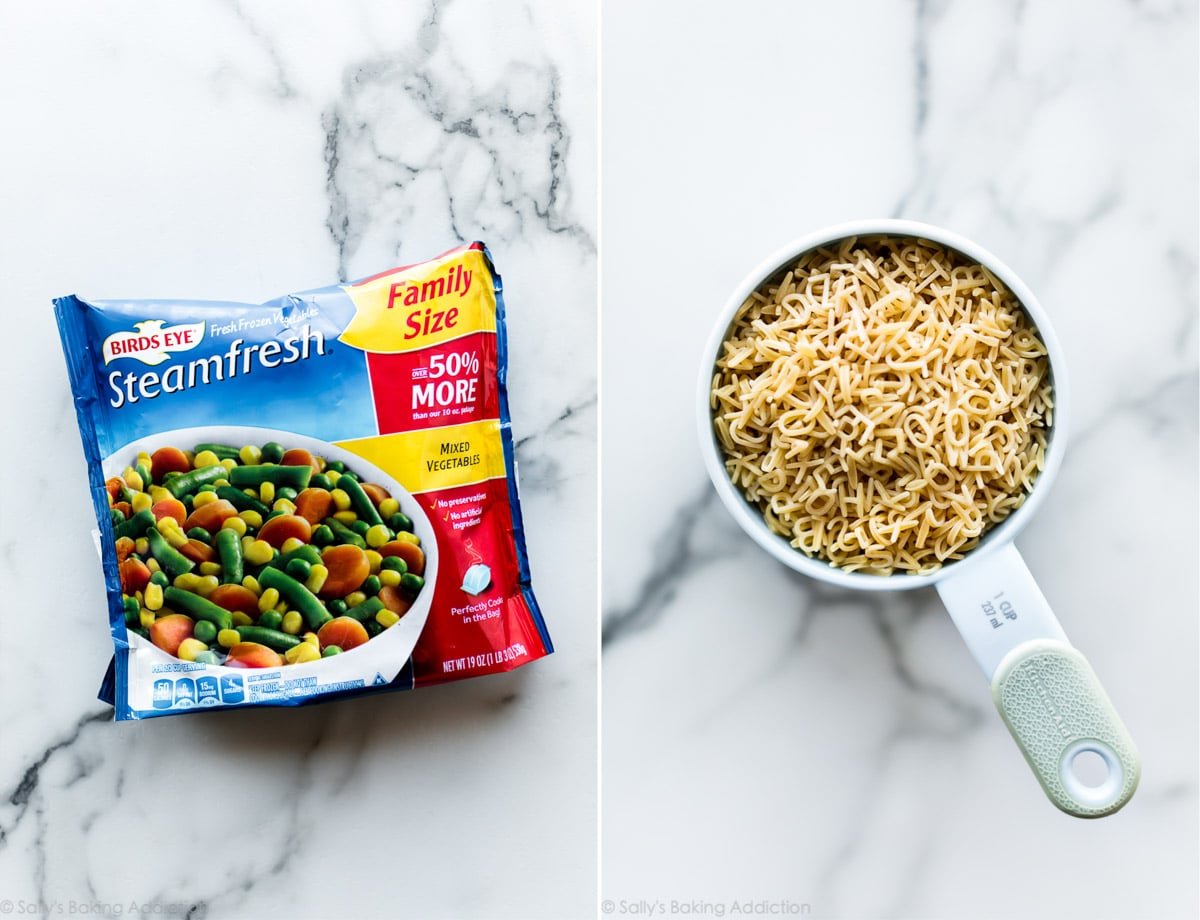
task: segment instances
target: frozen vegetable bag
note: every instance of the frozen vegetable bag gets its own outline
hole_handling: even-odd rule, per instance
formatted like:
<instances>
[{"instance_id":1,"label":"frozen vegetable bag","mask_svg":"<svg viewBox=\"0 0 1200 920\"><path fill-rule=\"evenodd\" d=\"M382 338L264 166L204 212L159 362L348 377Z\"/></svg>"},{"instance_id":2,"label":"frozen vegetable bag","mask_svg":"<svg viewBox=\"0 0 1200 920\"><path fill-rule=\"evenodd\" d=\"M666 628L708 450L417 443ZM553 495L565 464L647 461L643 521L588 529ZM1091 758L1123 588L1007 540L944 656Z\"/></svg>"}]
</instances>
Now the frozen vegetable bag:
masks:
<instances>
[{"instance_id":1,"label":"frozen vegetable bag","mask_svg":"<svg viewBox=\"0 0 1200 920\"><path fill-rule=\"evenodd\" d=\"M263 304L162 300L86 300L74 295L55 300L95 507L115 658L104 689L122 720L210 708L299 704L377 689L401 689L509 670L553 651L531 587L517 489L506 389L506 341L502 284L484 244L475 242L431 259L351 283L285 296Z\"/></svg>"}]
</instances>

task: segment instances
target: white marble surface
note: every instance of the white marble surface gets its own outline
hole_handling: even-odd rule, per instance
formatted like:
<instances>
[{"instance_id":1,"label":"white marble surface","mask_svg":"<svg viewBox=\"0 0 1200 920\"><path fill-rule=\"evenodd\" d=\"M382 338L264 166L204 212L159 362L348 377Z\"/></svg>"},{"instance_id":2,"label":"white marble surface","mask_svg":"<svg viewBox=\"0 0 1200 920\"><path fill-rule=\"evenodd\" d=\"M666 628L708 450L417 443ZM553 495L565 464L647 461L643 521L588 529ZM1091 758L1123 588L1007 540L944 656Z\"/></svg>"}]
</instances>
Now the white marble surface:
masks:
<instances>
[{"instance_id":1,"label":"white marble surface","mask_svg":"<svg viewBox=\"0 0 1200 920\"><path fill-rule=\"evenodd\" d=\"M1158 2L744 3L725 13L699 15L691 3L606 0L603 23L602 493L605 642L603 661L603 894L618 915L670 915L670 901L742 902L763 899L810 905L810 916L846 918L1187 918L1197 916L1197 35L1195 4ZM1075 437L1049 501L1018 542L1075 644L1088 655L1139 745L1145 766L1140 792L1120 815L1090 823L1062 816L1045 799L993 710L986 686L933 593L862 597L816 586L759 553L717 503L698 459L692 405L699 353L717 311L737 282L767 253L800 234L847 218L890 215L926 219L973 237L1008 261L1038 293L1064 344L1074 387Z\"/></svg>"},{"instance_id":2,"label":"white marble surface","mask_svg":"<svg viewBox=\"0 0 1200 920\"><path fill-rule=\"evenodd\" d=\"M7 347L0 374L4 403L3 446L11 474L0 510L0 568L5 584L0 641L0 908L26 917L40 899L65 916L76 906L113 905L125 916L229 917L558 917L591 915L595 904L595 517L596 15L591 3L434 1L429 3L6 4L0 12L0 203L0 274ZM261 299L429 256L475 236L489 241L505 279L512 345L511 392L534 581L559 652L518 672L405 695L388 695L291 711L228 713L113 725L94 695L110 653L79 441L49 301L57 294Z\"/></svg>"}]
</instances>

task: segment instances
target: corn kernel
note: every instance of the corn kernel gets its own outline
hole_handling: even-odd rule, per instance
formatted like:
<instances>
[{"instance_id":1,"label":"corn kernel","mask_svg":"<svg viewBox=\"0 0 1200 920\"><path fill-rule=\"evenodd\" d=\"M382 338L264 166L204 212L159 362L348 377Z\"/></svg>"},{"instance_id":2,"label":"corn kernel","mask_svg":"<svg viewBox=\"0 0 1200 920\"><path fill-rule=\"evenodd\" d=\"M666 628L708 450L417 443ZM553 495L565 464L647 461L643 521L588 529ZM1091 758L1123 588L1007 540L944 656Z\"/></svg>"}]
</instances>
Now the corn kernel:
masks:
<instances>
[{"instance_id":1,"label":"corn kernel","mask_svg":"<svg viewBox=\"0 0 1200 920\"><path fill-rule=\"evenodd\" d=\"M224 477L217 479L213 481L212 485L215 487L226 487L231 485L228 479Z\"/></svg>"},{"instance_id":2,"label":"corn kernel","mask_svg":"<svg viewBox=\"0 0 1200 920\"><path fill-rule=\"evenodd\" d=\"M149 543L147 537L140 537L135 540L134 551L140 556L145 556L149 555Z\"/></svg>"},{"instance_id":3,"label":"corn kernel","mask_svg":"<svg viewBox=\"0 0 1200 920\"><path fill-rule=\"evenodd\" d=\"M340 511L350 510L351 506L351 500L349 494L343 490L336 488L332 490L331 494L335 507Z\"/></svg>"},{"instance_id":4,"label":"corn kernel","mask_svg":"<svg viewBox=\"0 0 1200 920\"><path fill-rule=\"evenodd\" d=\"M382 557L378 552L373 549L366 549L365 554L370 566L370 572L374 574L379 572L382 562Z\"/></svg>"},{"instance_id":5,"label":"corn kernel","mask_svg":"<svg viewBox=\"0 0 1200 920\"><path fill-rule=\"evenodd\" d=\"M214 561L202 562L199 566L199 571L201 575L206 576L215 575L219 576L223 570L221 564Z\"/></svg>"},{"instance_id":6,"label":"corn kernel","mask_svg":"<svg viewBox=\"0 0 1200 920\"><path fill-rule=\"evenodd\" d=\"M261 459L261 449L253 445L246 445L241 448L239 452L239 457L243 465L256 465L260 463Z\"/></svg>"},{"instance_id":7,"label":"corn kernel","mask_svg":"<svg viewBox=\"0 0 1200 920\"><path fill-rule=\"evenodd\" d=\"M378 573L381 585L395 587L399 586L401 579L401 574L395 570L385 569Z\"/></svg>"},{"instance_id":8,"label":"corn kernel","mask_svg":"<svg viewBox=\"0 0 1200 920\"><path fill-rule=\"evenodd\" d=\"M173 494L167 489L161 486L155 485L151 485L148 490L152 503L156 503L168 499L174 498Z\"/></svg>"},{"instance_id":9,"label":"corn kernel","mask_svg":"<svg viewBox=\"0 0 1200 920\"><path fill-rule=\"evenodd\" d=\"M318 474L324 472L326 465L326 459L323 457L315 454L313 458L316 465Z\"/></svg>"},{"instance_id":10,"label":"corn kernel","mask_svg":"<svg viewBox=\"0 0 1200 920\"><path fill-rule=\"evenodd\" d=\"M219 464L224 467L228 471L230 471L239 465L236 461L231 458L221 459Z\"/></svg>"},{"instance_id":11,"label":"corn kernel","mask_svg":"<svg viewBox=\"0 0 1200 920\"><path fill-rule=\"evenodd\" d=\"M283 615L287 613L289 609L287 602L282 599L272 608L281 615Z\"/></svg>"},{"instance_id":12,"label":"corn kernel","mask_svg":"<svg viewBox=\"0 0 1200 920\"><path fill-rule=\"evenodd\" d=\"M196 493L193 499L193 508L199 508L218 500L216 493L209 491L202 491Z\"/></svg>"},{"instance_id":13,"label":"corn kernel","mask_svg":"<svg viewBox=\"0 0 1200 920\"><path fill-rule=\"evenodd\" d=\"M304 541L298 538L293 537L285 540L281 547L281 552L286 553L292 552L306 545Z\"/></svg>"},{"instance_id":14,"label":"corn kernel","mask_svg":"<svg viewBox=\"0 0 1200 920\"><path fill-rule=\"evenodd\" d=\"M288 611L283 617L280 629L290 635L299 635L303 626L303 621L301 615L295 611Z\"/></svg>"},{"instance_id":15,"label":"corn kernel","mask_svg":"<svg viewBox=\"0 0 1200 920\"><path fill-rule=\"evenodd\" d=\"M262 516L256 511L252 510L245 510L239 514L239 518L242 520L251 528L257 529L261 527L263 522Z\"/></svg>"},{"instance_id":16,"label":"corn kernel","mask_svg":"<svg viewBox=\"0 0 1200 920\"><path fill-rule=\"evenodd\" d=\"M259 494L257 489L252 487L247 487L242 490L244 494L251 498L257 499Z\"/></svg>"},{"instance_id":17,"label":"corn kernel","mask_svg":"<svg viewBox=\"0 0 1200 920\"><path fill-rule=\"evenodd\" d=\"M195 593L200 579L198 575L190 573L186 573L178 576L173 580L173 585L179 589Z\"/></svg>"},{"instance_id":18,"label":"corn kernel","mask_svg":"<svg viewBox=\"0 0 1200 920\"><path fill-rule=\"evenodd\" d=\"M194 468L202 468L217 465L221 462L213 451L204 450L196 454L193 461Z\"/></svg>"},{"instance_id":19,"label":"corn kernel","mask_svg":"<svg viewBox=\"0 0 1200 920\"><path fill-rule=\"evenodd\" d=\"M364 592L359 591L355 591L345 597L346 604L350 607L355 607L362 603L366 600L366 596Z\"/></svg>"},{"instance_id":20,"label":"corn kernel","mask_svg":"<svg viewBox=\"0 0 1200 920\"><path fill-rule=\"evenodd\" d=\"M275 495L275 488L274 484L268 481L261 484L259 488L259 497L261 501L269 505L274 501Z\"/></svg>"},{"instance_id":21,"label":"corn kernel","mask_svg":"<svg viewBox=\"0 0 1200 920\"><path fill-rule=\"evenodd\" d=\"M183 452L187 461L190 466L194 466L195 456L195 451L185 450Z\"/></svg>"},{"instance_id":22,"label":"corn kernel","mask_svg":"<svg viewBox=\"0 0 1200 920\"><path fill-rule=\"evenodd\" d=\"M253 622L252 617L241 611L234 611L231 616L231 621L234 627L245 626L250 626Z\"/></svg>"},{"instance_id":23,"label":"corn kernel","mask_svg":"<svg viewBox=\"0 0 1200 920\"><path fill-rule=\"evenodd\" d=\"M136 459L137 463L144 466L148 469L151 467L152 463L151 455L145 451L137 452Z\"/></svg>"},{"instance_id":24,"label":"corn kernel","mask_svg":"<svg viewBox=\"0 0 1200 920\"><path fill-rule=\"evenodd\" d=\"M252 576L246 575L242 581L242 586L249 590L257 596L262 594L262 590L256 579Z\"/></svg>"},{"instance_id":25,"label":"corn kernel","mask_svg":"<svg viewBox=\"0 0 1200 920\"><path fill-rule=\"evenodd\" d=\"M139 613L139 621L143 629L148 629L155 623L155 613L145 608L142 608Z\"/></svg>"},{"instance_id":26,"label":"corn kernel","mask_svg":"<svg viewBox=\"0 0 1200 920\"><path fill-rule=\"evenodd\" d=\"M134 492L131 502L132 511L136 513L145 510L149 510L152 506L154 502L150 495L144 492Z\"/></svg>"},{"instance_id":27,"label":"corn kernel","mask_svg":"<svg viewBox=\"0 0 1200 920\"><path fill-rule=\"evenodd\" d=\"M218 632L217 641L223 648L231 648L242 641L238 632L234 629L223 629Z\"/></svg>"},{"instance_id":28,"label":"corn kernel","mask_svg":"<svg viewBox=\"0 0 1200 920\"><path fill-rule=\"evenodd\" d=\"M245 535L248 528L246 521L239 517L232 517L222 521L221 529L225 529L233 531L240 537Z\"/></svg>"},{"instance_id":29,"label":"corn kernel","mask_svg":"<svg viewBox=\"0 0 1200 920\"><path fill-rule=\"evenodd\" d=\"M305 586L311 593L316 594L322 589L329 573L327 567L320 564L312 565L308 577L305 582Z\"/></svg>"},{"instance_id":30,"label":"corn kernel","mask_svg":"<svg viewBox=\"0 0 1200 920\"><path fill-rule=\"evenodd\" d=\"M274 555L274 550L272 546L264 540L258 539L253 542L249 548L244 551L245 560L255 565L264 565L270 562Z\"/></svg>"},{"instance_id":31,"label":"corn kernel","mask_svg":"<svg viewBox=\"0 0 1200 920\"><path fill-rule=\"evenodd\" d=\"M357 515L354 511L348 510L343 511L338 511L333 514L333 517L340 522L348 525L357 520Z\"/></svg>"},{"instance_id":32,"label":"corn kernel","mask_svg":"<svg viewBox=\"0 0 1200 920\"><path fill-rule=\"evenodd\" d=\"M146 567L150 570L152 574L161 570L160 566L156 559L151 557L145 561Z\"/></svg>"},{"instance_id":33,"label":"corn kernel","mask_svg":"<svg viewBox=\"0 0 1200 920\"><path fill-rule=\"evenodd\" d=\"M335 484L340 479L341 473L334 471L329 471L325 473L327 478L331 484Z\"/></svg>"},{"instance_id":34,"label":"corn kernel","mask_svg":"<svg viewBox=\"0 0 1200 920\"><path fill-rule=\"evenodd\" d=\"M288 499L279 498L272 505L272 511L279 511L289 515L294 515L296 511L296 505Z\"/></svg>"},{"instance_id":35,"label":"corn kernel","mask_svg":"<svg viewBox=\"0 0 1200 920\"><path fill-rule=\"evenodd\" d=\"M216 575L205 575L198 580L195 592L201 596L206 597L220 586L220 581Z\"/></svg>"},{"instance_id":36,"label":"corn kernel","mask_svg":"<svg viewBox=\"0 0 1200 920\"><path fill-rule=\"evenodd\" d=\"M143 487L143 483L141 475L131 467L126 467L122 474L122 477L127 486L134 491L141 491Z\"/></svg>"},{"instance_id":37,"label":"corn kernel","mask_svg":"<svg viewBox=\"0 0 1200 920\"><path fill-rule=\"evenodd\" d=\"M399 501L390 497L381 501L378 507L379 514L385 519L390 517L400 510Z\"/></svg>"},{"instance_id":38,"label":"corn kernel","mask_svg":"<svg viewBox=\"0 0 1200 920\"><path fill-rule=\"evenodd\" d=\"M308 643L317 646L319 649L319 639L318 634L310 631L303 635L303 640Z\"/></svg>"},{"instance_id":39,"label":"corn kernel","mask_svg":"<svg viewBox=\"0 0 1200 920\"><path fill-rule=\"evenodd\" d=\"M258 609L262 614L274 608L279 601L279 593L277 589L271 588L266 588L259 597Z\"/></svg>"},{"instance_id":40,"label":"corn kernel","mask_svg":"<svg viewBox=\"0 0 1200 920\"><path fill-rule=\"evenodd\" d=\"M163 591L160 585L151 582L145 587L144 602L146 607L153 611L159 610L163 604Z\"/></svg>"},{"instance_id":41,"label":"corn kernel","mask_svg":"<svg viewBox=\"0 0 1200 920\"><path fill-rule=\"evenodd\" d=\"M366 541L370 547L377 548L382 546L391 541L391 533L386 525L378 524L370 527L365 536Z\"/></svg>"},{"instance_id":42,"label":"corn kernel","mask_svg":"<svg viewBox=\"0 0 1200 920\"><path fill-rule=\"evenodd\" d=\"M144 593L141 589L134 592L134 596L140 605L144 606Z\"/></svg>"},{"instance_id":43,"label":"corn kernel","mask_svg":"<svg viewBox=\"0 0 1200 920\"><path fill-rule=\"evenodd\" d=\"M393 610L385 609L378 611L375 617L376 622L385 629L389 628L399 622L400 618Z\"/></svg>"},{"instance_id":44,"label":"corn kernel","mask_svg":"<svg viewBox=\"0 0 1200 920\"><path fill-rule=\"evenodd\" d=\"M177 525L176 527L167 529L161 533L170 545L178 549L188 543L188 537Z\"/></svg>"},{"instance_id":45,"label":"corn kernel","mask_svg":"<svg viewBox=\"0 0 1200 920\"><path fill-rule=\"evenodd\" d=\"M285 661L290 664L299 664L319 660L321 656L320 649L316 646L307 642L303 642L298 645L288 650L284 655Z\"/></svg>"},{"instance_id":46,"label":"corn kernel","mask_svg":"<svg viewBox=\"0 0 1200 920\"><path fill-rule=\"evenodd\" d=\"M413 533L405 531L402 531L396 534L395 539L400 541L414 544L419 546L421 542L419 537Z\"/></svg>"},{"instance_id":47,"label":"corn kernel","mask_svg":"<svg viewBox=\"0 0 1200 920\"><path fill-rule=\"evenodd\" d=\"M195 661L197 654L208 649L207 645L194 637L190 637L183 640L180 644L177 651L177 657L185 661Z\"/></svg>"}]
</instances>

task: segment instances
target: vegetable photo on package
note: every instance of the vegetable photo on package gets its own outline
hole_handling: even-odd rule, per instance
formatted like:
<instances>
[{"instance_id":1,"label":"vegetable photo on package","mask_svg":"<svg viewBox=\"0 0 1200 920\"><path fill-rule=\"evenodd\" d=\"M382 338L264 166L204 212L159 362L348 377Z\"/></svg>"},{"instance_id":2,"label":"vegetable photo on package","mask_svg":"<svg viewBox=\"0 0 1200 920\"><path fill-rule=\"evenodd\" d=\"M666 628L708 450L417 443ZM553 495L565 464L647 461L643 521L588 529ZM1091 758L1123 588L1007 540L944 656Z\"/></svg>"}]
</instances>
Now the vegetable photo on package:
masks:
<instances>
[{"instance_id":1,"label":"vegetable photo on package","mask_svg":"<svg viewBox=\"0 0 1200 920\"><path fill-rule=\"evenodd\" d=\"M163 651L182 660L246 668L283 667L351 651L400 621L424 587L425 558L411 520L385 487L361 479L342 463L273 441L260 445L199 444L188 452L172 445L141 453L120 474L107 480L126 628Z\"/></svg>"},{"instance_id":2,"label":"vegetable photo on package","mask_svg":"<svg viewBox=\"0 0 1200 920\"><path fill-rule=\"evenodd\" d=\"M380 689L405 689L509 670L553 651L531 587L518 494L506 387L507 350L502 283L483 244L472 242L429 260L346 283L254 304L176 300L124 301L65 297L55 301L95 507L115 661L101 691L121 720L248 705L293 705Z\"/></svg>"}]
</instances>

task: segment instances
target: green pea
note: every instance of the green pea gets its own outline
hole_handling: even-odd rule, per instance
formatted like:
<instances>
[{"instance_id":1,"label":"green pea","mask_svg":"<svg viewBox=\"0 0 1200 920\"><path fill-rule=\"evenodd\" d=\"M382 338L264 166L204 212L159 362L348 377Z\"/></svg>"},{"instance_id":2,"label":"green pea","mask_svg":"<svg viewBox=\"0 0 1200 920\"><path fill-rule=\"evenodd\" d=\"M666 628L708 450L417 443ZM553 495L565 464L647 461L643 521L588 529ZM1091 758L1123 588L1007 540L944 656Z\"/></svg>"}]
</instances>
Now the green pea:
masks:
<instances>
[{"instance_id":1,"label":"green pea","mask_svg":"<svg viewBox=\"0 0 1200 920\"><path fill-rule=\"evenodd\" d=\"M408 516L401 512L397 512L389 517L388 524L392 530L398 532L413 532L413 522Z\"/></svg>"},{"instance_id":2,"label":"green pea","mask_svg":"<svg viewBox=\"0 0 1200 920\"><path fill-rule=\"evenodd\" d=\"M126 520L126 516L120 509L112 508L110 511L110 517L113 524L116 525L122 523Z\"/></svg>"},{"instance_id":3,"label":"green pea","mask_svg":"<svg viewBox=\"0 0 1200 920\"><path fill-rule=\"evenodd\" d=\"M309 487L323 489L328 491L333 489L333 485L325 474L321 473L317 473L310 478Z\"/></svg>"},{"instance_id":4,"label":"green pea","mask_svg":"<svg viewBox=\"0 0 1200 920\"><path fill-rule=\"evenodd\" d=\"M281 510L272 510L264 519L264 523L274 518L285 514L285 512Z\"/></svg>"},{"instance_id":5,"label":"green pea","mask_svg":"<svg viewBox=\"0 0 1200 920\"><path fill-rule=\"evenodd\" d=\"M140 605L135 597L125 597L123 600L123 609L124 619L127 626L137 626L140 622Z\"/></svg>"},{"instance_id":6,"label":"green pea","mask_svg":"<svg viewBox=\"0 0 1200 920\"><path fill-rule=\"evenodd\" d=\"M261 614L256 624L269 629L278 630L282 623L282 615L277 611L273 610L269 610Z\"/></svg>"},{"instance_id":7,"label":"green pea","mask_svg":"<svg viewBox=\"0 0 1200 920\"><path fill-rule=\"evenodd\" d=\"M404 559L397 556L389 556L383 558L381 564L381 569L395 571L403 575L407 570L407 565Z\"/></svg>"},{"instance_id":8,"label":"green pea","mask_svg":"<svg viewBox=\"0 0 1200 920\"><path fill-rule=\"evenodd\" d=\"M193 527L187 531L187 537L211 544L212 540L212 536L209 531L201 527Z\"/></svg>"},{"instance_id":9,"label":"green pea","mask_svg":"<svg viewBox=\"0 0 1200 920\"><path fill-rule=\"evenodd\" d=\"M335 538L332 529L325 524L321 524L313 530L311 538L313 544L320 546L326 546L332 544Z\"/></svg>"},{"instance_id":10,"label":"green pea","mask_svg":"<svg viewBox=\"0 0 1200 920\"><path fill-rule=\"evenodd\" d=\"M411 573L406 573L401 576L400 587L407 592L414 595L420 592L424 585L424 580L421 576Z\"/></svg>"},{"instance_id":11,"label":"green pea","mask_svg":"<svg viewBox=\"0 0 1200 920\"><path fill-rule=\"evenodd\" d=\"M276 442L272 441L267 443L262 446L261 463L279 463L283 458L285 451L284 446Z\"/></svg>"},{"instance_id":12,"label":"green pea","mask_svg":"<svg viewBox=\"0 0 1200 920\"><path fill-rule=\"evenodd\" d=\"M160 570L153 573L150 578L151 583L164 587L168 586L172 583L166 573Z\"/></svg>"},{"instance_id":13,"label":"green pea","mask_svg":"<svg viewBox=\"0 0 1200 920\"><path fill-rule=\"evenodd\" d=\"M342 470L342 477L347 479L352 482L360 482L359 478L357 474L350 470ZM339 479L339 483L342 481Z\"/></svg>"},{"instance_id":14,"label":"green pea","mask_svg":"<svg viewBox=\"0 0 1200 920\"><path fill-rule=\"evenodd\" d=\"M379 578L375 575L371 575L364 580L359 589L369 597L378 594L382 586Z\"/></svg>"},{"instance_id":15,"label":"green pea","mask_svg":"<svg viewBox=\"0 0 1200 920\"><path fill-rule=\"evenodd\" d=\"M298 495L297 489L287 486L281 486L276 489L276 499L285 499L294 503Z\"/></svg>"},{"instance_id":16,"label":"green pea","mask_svg":"<svg viewBox=\"0 0 1200 920\"><path fill-rule=\"evenodd\" d=\"M184 474L177 470L171 470L165 474L162 480L163 485Z\"/></svg>"},{"instance_id":17,"label":"green pea","mask_svg":"<svg viewBox=\"0 0 1200 920\"><path fill-rule=\"evenodd\" d=\"M293 558L285 565L285 573L298 581L302 582L306 581L311 572L311 564L306 560L299 558Z\"/></svg>"},{"instance_id":18,"label":"green pea","mask_svg":"<svg viewBox=\"0 0 1200 920\"><path fill-rule=\"evenodd\" d=\"M206 620L200 620L195 623L193 629L194 638L206 644L210 644L215 641L219 630L215 624Z\"/></svg>"},{"instance_id":19,"label":"green pea","mask_svg":"<svg viewBox=\"0 0 1200 920\"><path fill-rule=\"evenodd\" d=\"M383 630L383 628L376 620L372 619L362 623L369 637L373 638L380 634Z\"/></svg>"},{"instance_id":20,"label":"green pea","mask_svg":"<svg viewBox=\"0 0 1200 920\"><path fill-rule=\"evenodd\" d=\"M322 657L330 657L342 653L342 649L336 645L327 645L322 652Z\"/></svg>"},{"instance_id":21,"label":"green pea","mask_svg":"<svg viewBox=\"0 0 1200 920\"><path fill-rule=\"evenodd\" d=\"M326 604L327 608L332 615L336 617L345 615L349 607L343 599L338 598L330 601Z\"/></svg>"},{"instance_id":22,"label":"green pea","mask_svg":"<svg viewBox=\"0 0 1200 920\"><path fill-rule=\"evenodd\" d=\"M360 536L365 536L371 526L367 521L359 519L350 524L350 528L352 531Z\"/></svg>"},{"instance_id":23,"label":"green pea","mask_svg":"<svg viewBox=\"0 0 1200 920\"><path fill-rule=\"evenodd\" d=\"M213 650L205 650L195 654L194 662L209 665L216 665L221 662L218 656Z\"/></svg>"},{"instance_id":24,"label":"green pea","mask_svg":"<svg viewBox=\"0 0 1200 920\"><path fill-rule=\"evenodd\" d=\"M343 462L334 460L327 462L325 468L327 472L336 472L340 474L345 472L346 468Z\"/></svg>"}]
</instances>

